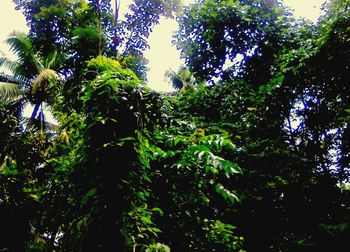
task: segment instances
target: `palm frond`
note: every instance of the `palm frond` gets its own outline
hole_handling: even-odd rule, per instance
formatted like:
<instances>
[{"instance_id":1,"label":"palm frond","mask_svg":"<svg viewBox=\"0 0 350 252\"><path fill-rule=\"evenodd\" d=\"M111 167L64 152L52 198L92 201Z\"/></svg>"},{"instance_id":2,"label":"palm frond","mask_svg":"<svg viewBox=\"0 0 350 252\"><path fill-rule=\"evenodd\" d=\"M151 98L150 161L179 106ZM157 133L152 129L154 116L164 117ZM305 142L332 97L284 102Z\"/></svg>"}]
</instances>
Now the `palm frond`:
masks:
<instances>
[{"instance_id":1,"label":"palm frond","mask_svg":"<svg viewBox=\"0 0 350 252\"><path fill-rule=\"evenodd\" d=\"M9 108L18 118L21 117L22 112L24 104L26 103L26 101L23 97L25 96L19 96L18 98L12 99L7 99L6 97L2 97L0 94L0 103L3 104Z\"/></svg>"},{"instance_id":2,"label":"palm frond","mask_svg":"<svg viewBox=\"0 0 350 252\"><path fill-rule=\"evenodd\" d=\"M164 75L166 81L171 83L171 84L175 89L180 90L183 86L183 82L180 77L177 73L170 69L166 71Z\"/></svg>"},{"instance_id":3,"label":"palm frond","mask_svg":"<svg viewBox=\"0 0 350 252\"><path fill-rule=\"evenodd\" d=\"M18 98L23 95L23 92L18 84L6 82L0 82L0 96L1 96L6 99L12 100Z\"/></svg>"},{"instance_id":4,"label":"palm frond","mask_svg":"<svg viewBox=\"0 0 350 252\"><path fill-rule=\"evenodd\" d=\"M13 75L16 72L19 67L19 66L18 62L14 61L11 60L5 57L0 57L0 67L4 67L5 68L11 72Z\"/></svg>"},{"instance_id":5,"label":"palm frond","mask_svg":"<svg viewBox=\"0 0 350 252\"><path fill-rule=\"evenodd\" d=\"M10 71L12 75L11 77L12 81L9 82L13 82L21 84L21 86L25 86L29 81L29 78L23 74L24 69L18 61L13 61L5 57L0 57L0 67L3 67Z\"/></svg>"},{"instance_id":6,"label":"palm frond","mask_svg":"<svg viewBox=\"0 0 350 252\"><path fill-rule=\"evenodd\" d=\"M16 81L17 80L13 78L13 76L5 74L6 73L0 73L0 82L7 82L16 84L20 84Z\"/></svg>"},{"instance_id":7,"label":"palm frond","mask_svg":"<svg viewBox=\"0 0 350 252\"><path fill-rule=\"evenodd\" d=\"M34 58L35 52L31 41L24 32L14 32L10 34L10 35L6 40L7 44L10 46L10 50L18 57L17 63L18 61L18 67L15 69L18 75L20 74L28 78L32 77L38 73L37 65L35 61L35 56Z\"/></svg>"},{"instance_id":8,"label":"palm frond","mask_svg":"<svg viewBox=\"0 0 350 252\"><path fill-rule=\"evenodd\" d=\"M13 31L6 40L6 43L10 45L10 50L18 56L20 60L23 60L29 56L35 55L34 54L34 49L31 41L25 33L23 32Z\"/></svg>"}]
</instances>

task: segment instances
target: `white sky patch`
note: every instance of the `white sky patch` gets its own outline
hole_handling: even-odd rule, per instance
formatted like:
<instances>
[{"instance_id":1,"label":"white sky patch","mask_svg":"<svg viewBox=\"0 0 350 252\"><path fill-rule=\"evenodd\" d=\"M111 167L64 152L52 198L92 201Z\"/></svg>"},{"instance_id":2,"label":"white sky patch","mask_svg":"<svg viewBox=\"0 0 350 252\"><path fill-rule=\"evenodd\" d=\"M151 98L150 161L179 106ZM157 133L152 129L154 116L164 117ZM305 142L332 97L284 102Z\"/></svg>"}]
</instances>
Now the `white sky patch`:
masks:
<instances>
[{"instance_id":1,"label":"white sky patch","mask_svg":"<svg viewBox=\"0 0 350 252\"><path fill-rule=\"evenodd\" d=\"M4 53L8 53L9 51L9 47L4 41L12 31L19 31L28 32L29 29L27 27L25 22L25 18L20 11L16 11L15 8L15 4L11 1L13 0L0 0L1 1L0 6L0 48Z\"/></svg>"},{"instance_id":2,"label":"white sky patch","mask_svg":"<svg viewBox=\"0 0 350 252\"><path fill-rule=\"evenodd\" d=\"M19 31L28 32L29 30L26 25L25 18L20 11L15 11L15 4L10 0L1 0L0 7L0 51L4 53L8 57L13 60L17 59L10 51L10 47L5 43L6 38L14 31ZM0 72L4 72L9 73L9 72L2 68L0 68Z\"/></svg>"},{"instance_id":3,"label":"white sky patch","mask_svg":"<svg viewBox=\"0 0 350 252\"><path fill-rule=\"evenodd\" d=\"M283 0L284 4L293 10L294 10L294 14L296 18L305 18L310 20L314 22L316 22L322 11L321 10L322 4L323 4L328 1L326 0Z\"/></svg>"},{"instance_id":4,"label":"white sky patch","mask_svg":"<svg viewBox=\"0 0 350 252\"><path fill-rule=\"evenodd\" d=\"M59 123L55 118L52 113L49 106L44 102L42 105L43 106L43 110L45 121L49 122L54 125L58 125ZM31 117L34 110L34 106L28 103L26 103L23 109L22 116L28 118L30 118Z\"/></svg>"},{"instance_id":5,"label":"white sky patch","mask_svg":"<svg viewBox=\"0 0 350 252\"><path fill-rule=\"evenodd\" d=\"M156 26L153 31L148 40L150 47L151 48L145 51L145 57L150 61L149 66L150 70L148 74L148 82L150 87L159 91L172 91L173 89L164 79L164 75L167 70L170 69L174 70L176 73L182 63L184 65L184 60L180 60L180 51L177 50L175 46L173 46L171 42L173 33L178 29L178 25L176 20L172 19L160 18L160 25Z\"/></svg>"}]
</instances>

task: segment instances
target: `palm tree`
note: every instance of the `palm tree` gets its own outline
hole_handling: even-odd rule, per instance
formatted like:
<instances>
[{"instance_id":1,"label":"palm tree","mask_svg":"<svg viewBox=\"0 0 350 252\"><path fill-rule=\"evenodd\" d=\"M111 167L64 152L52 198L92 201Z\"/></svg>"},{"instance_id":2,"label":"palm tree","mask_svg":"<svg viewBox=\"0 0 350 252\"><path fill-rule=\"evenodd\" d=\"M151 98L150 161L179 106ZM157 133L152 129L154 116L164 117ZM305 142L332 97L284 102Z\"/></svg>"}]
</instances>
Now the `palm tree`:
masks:
<instances>
[{"instance_id":1,"label":"palm tree","mask_svg":"<svg viewBox=\"0 0 350 252\"><path fill-rule=\"evenodd\" d=\"M57 72L51 69L57 64L57 53L54 52L44 57L36 52L31 41L24 32L14 32L7 38L6 42L10 45L10 50L19 58L15 61L5 57L0 57L0 66L6 67L13 75L12 81L4 81L0 82L0 93L3 97L12 99L21 98L22 106L25 102L29 102L35 106L30 119L33 121L37 119L43 123L44 119L43 114L43 102L48 102L50 94L50 90L59 79Z\"/></svg>"},{"instance_id":2,"label":"palm tree","mask_svg":"<svg viewBox=\"0 0 350 252\"><path fill-rule=\"evenodd\" d=\"M177 73L170 69L165 72L165 80L171 83L172 85L175 89L180 91L191 88L194 86L195 82L194 76L193 75L187 67L182 66Z\"/></svg>"}]
</instances>

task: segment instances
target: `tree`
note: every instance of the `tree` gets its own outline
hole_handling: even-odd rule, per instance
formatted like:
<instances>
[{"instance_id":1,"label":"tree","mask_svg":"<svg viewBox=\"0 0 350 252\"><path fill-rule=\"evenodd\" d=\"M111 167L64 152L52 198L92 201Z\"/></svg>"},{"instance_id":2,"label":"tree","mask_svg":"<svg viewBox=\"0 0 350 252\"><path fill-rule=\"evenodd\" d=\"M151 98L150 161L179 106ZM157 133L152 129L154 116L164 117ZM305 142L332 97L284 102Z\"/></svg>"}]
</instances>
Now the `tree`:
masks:
<instances>
[{"instance_id":1,"label":"tree","mask_svg":"<svg viewBox=\"0 0 350 252\"><path fill-rule=\"evenodd\" d=\"M165 75L165 79L169 81L173 87L174 88L181 91L182 90L193 87L194 85L194 79L193 75L189 70L188 68L184 67L183 67L179 69L178 73L176 73L172 70L171 69L166 71L164 77Z\"/></svg>"},{"instance_id":2,"label":"tree","mask_svg":"<svg viewBox=\"0 0 350 252\"><path fill-rule=\"evenodd\" d=\"M58 74L54 70L50 69L56 64L57 54L56 52L50 54L45 59L39 55L34 53L34 48L29 38L23 33L13 32L6 41L10 45L11 49L16 55L18 58L15 62L5 57L0 57L0 65L8 68L12 72L15 83L8 83L2 86L8 88L2 90L8 93L10 87L14 90L18 90L23 89L26 94L27 95L22 97L26 99L35 105L31 118L33 120L38 119L41 124L44 123L43 112L43 102L49 102L50 96L53 92L51 91L56 88L54 85L56 84L59 78ZM17 91L15 95L22 95L22 93ZM24 103L27 100L23 100Z\"/></svg>"},{"instance_id":3,"label":"tree","mask_svg":"<svg viewBox=\"0 0 350 252\"><path fill-rule=\"evenodd\" d=\"M173 17L173 12L177 10L179 2L178 0L163 0L159 1L149 0L137 0L129 6L131 13L125 15L126 20L121 22L118 28L118 34L123 42L124 41L121 54L123 55L131 54L142 55L142 52L149 47L146 40L149 36L152 31L153 26L159 23L159 19L162 15L166 17Z\"/></svg>"},{"instance_id":4,"label":"tree","mask_svg":"<svg viewBox=\"0 0 350 252\"><path fill-rule=\"evenodd\" d=\"M290 21L288 17L276 18L283 13L274 8L255 10L256 15L248 16L258 3L253 1L248 5L223 1L215 2L207 1L186 9L180 24L179 41L188 64L198 76L209 80L214 76L220 77L216 87L204 87L196 91L188 91L179 96L180 102L175 108L176 112L199 122L202 128L215 127L224 128L232 134L233 140L241 150L236 159L246 175L236 182L243 198L232 218L244 221L236 223L245 239L247 249L295 251L312 251L320 247L325 249L340 248L346 244L344 237L348 234L348 214L346 209L348 192L342 190L336 185L349 178L339 164L348 165L347 159L348 153L344 125L348 117L346 113L347 88L342 85L346 83L348 62L338 54L347 55L348 46L343 39L347 34L344 29L348 26L348 3L336 1L330 5L330 11L317 26L303 22ZM224 68L227 54L232 59L237 53L246 54L248 46L257 46L233 72ZM336 69L324 68L331 63L341 66ZM332 229L342 239L336 239L328 232ZM232 34L223 31L228 27L233 27ZM273 29L264 28L264 24L272 25ZM242 21L237 28L237 15ZM317 207L322 203L323 207L322 212ZM249 22L251 31L245 30ZM322 189L326 197L320 197ZM339 150L344 146L346 150Z\"/></svg>"},{"instance_id":5,"label":"tree","mask_svg":"<svg viewBox=\"0 0 350 252\"><path fill-rule=\"evenodd\" d=\"M99 10L109 10L109 1L91 1L35 0L27 1L17 0L18 6L24 10L31 28L31 36L18 35L10 38L20 59L16 62L0 59L13 70L14 78L0 75L0 81L13 83L0 85L4 94L11 94L14 87L27 85L27 100L49 102L59 123L55 130L29 128L24 131L22 118L17 116L18 110L0 96L0 230L0 250L27 251L170 251L253 251L257 248L262 251L337 251L349 246L348 237L350 233L348 176L349 156L349 94L348 89L349 45L349 1L334 1L325 7L325 14L317 24L293 20L279 1L203 1L186 8L180 22L178 41L189 68L167 74L181 90L176 96L161 95L147 88L140 78L144 73L142 51L148 46L145 40L161 14L171 14L175 2L135 1L125 22L111 19ZM65 85L52 91L49 76L55 77L51 69L55 57L68 54L57 69ZM56 29L57 34L36 30L38 27ZM121 51L116 55L116 41ZM68 17L63 21L64 10ZM241 55L242 60L234 62Z\"/></svg>"},{"instance_id":6,"label":"tree","mask_svg":"<svg viewBox=\"0 0 350 252\"><path fill-rule=\"evenodd\" d=\"M72 107L77 110L82 107L80 101L75 98L81 94L82 87L79 78L83 73L87 62L101 53L106 56L111 56L116 57L124 64L133 69L141 79L145 79L145 75L147 60L142 56L142 52L148 47L146 40L152 30L152 27L158 23L158 19L162 15L170 16L177 6L176 1L137 1L130 5L131 14L127 14L124 21L118 20L119 14L113 16L111 8L110 1L105 0L101 1L93 1L77 0L72 2L64 0L53 0L49 1L35 0L28 1L18 0L13 0L17 4L17 8L22 10L26 16L27 24L30 28L29 36L35 49L46 55L50 52L57 51L59 55L65 56L59 67L60 74L65 77L64 90L64 94L67 102L66 108ZM99 28L99 23L101 23L102 37ZM101 8L101 20L98 14ZM102 41L102 48L98 45Z\"/></svg>"},{"instance_id":7,"label":"tree","mask_svg":"<svg viewBox=\"0 0 350 252\"><path fill-rule=\"evenodd\" d=\"M3 186L0 190L0 227L2 235L0 239L0 248L3 249L17 251L26 251L27 244L34 240L35 235L31 228L42 209L37 200L36 195L37 188L42 186L44 170L39 168L45 164L45 152L47 147L47 143L44 134L38 134L31 129L24 131L23 128L24 122L19 116L19 106L14 105L12 100L8 101L4 101L0 98L0 117L1 121L0 128L0 181Z\"/></svg>"},{"instance_id":8,"label":"tree","mask_svg":"<svg viewBox=\"0 0 350 252\"><path fill-rule=\"evenodd\" d=\"M223 78L225 79L239 75L249 76L251 78L255 75L254 71L258 72L259 76L254 78L251 83L256 86L269 80L269 69L274 59L274 54L280 49L284 42L283 33L290 25L290 18L284 7L277 1L257 1L253 0L231 1L217 1L210 0L197 3L184 9L179 22L180 28L176 36L176 45L182 52L182 57L186 58L186 63L189 67L197 76L206 80L210 80L215 77ZM257 77L260 83L255 83ZM243 60L238 59L243 56ZM248 70L254 66L254 69Z\"/></svg>"}]
</instances>

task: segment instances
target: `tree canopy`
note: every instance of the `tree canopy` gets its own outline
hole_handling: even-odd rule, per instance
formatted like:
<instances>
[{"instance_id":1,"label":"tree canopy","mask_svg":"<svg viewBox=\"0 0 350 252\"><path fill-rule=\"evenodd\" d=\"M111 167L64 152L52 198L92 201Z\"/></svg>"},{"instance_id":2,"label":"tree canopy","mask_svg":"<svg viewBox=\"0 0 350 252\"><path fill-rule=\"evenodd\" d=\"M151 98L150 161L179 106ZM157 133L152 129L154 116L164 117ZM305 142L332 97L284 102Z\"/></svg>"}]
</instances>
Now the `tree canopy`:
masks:
<instances>
[{"instance_id":1,"label":"tree canopy","mask_svg":"<svg viewBox=\"0 0 350 252\"><path fill-rule=\"evenodd\" d=\"M294 18L287 8L278 0L205 0L180 8L178 1L160 0L136 0L130 6L130 12L120 21L118 9L112 10L110 1L60 0L14 0L18 10L22 11L30 28L29 34L13 33L7 40L19 60L11 61L4 56L0 57L0 65L8 67L12 76L0 74L0 251L281 251L341 251L349 246L350 224L349 164L350 154L349 102L350 0L334 0L323 6L323 14L315 24ZM177 91L170 94L161 94L148 88L145 82L147 67L143 52L148 47L147 39L162 15L171 18L176 17L180 28L173 38L187 64L177 72L170 70L165 75ZM20 114L27 101L35 105L32 118L25 118ZM59 123L51 124L43 118L44 102Z\"/></svg>"}]
</instances>

